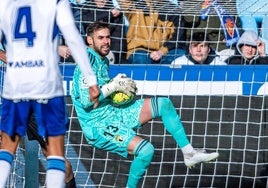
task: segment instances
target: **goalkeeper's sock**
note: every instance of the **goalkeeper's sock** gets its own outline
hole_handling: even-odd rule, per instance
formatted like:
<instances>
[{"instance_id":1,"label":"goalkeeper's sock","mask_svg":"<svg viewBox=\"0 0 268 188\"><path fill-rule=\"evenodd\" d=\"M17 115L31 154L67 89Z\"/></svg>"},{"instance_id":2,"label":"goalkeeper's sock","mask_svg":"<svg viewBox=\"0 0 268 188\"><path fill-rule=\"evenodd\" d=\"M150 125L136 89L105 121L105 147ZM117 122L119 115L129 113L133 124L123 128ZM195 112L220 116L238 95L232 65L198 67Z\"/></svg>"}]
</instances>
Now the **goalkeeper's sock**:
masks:
<instances>
[{"instance_id":1,"label":"goalkeeper's sock","mask_svg":"<svg viewBox=\"0 0 268 188\"><path fill-rule=\"evenodd\" d=\"M11 170L11 165L13 161L13 155L9 152L5 150L0 150L0 170L1 174L0 183L0 187L5 187L6 182Z\"/></svg>"},{"instance_id":2,"label":"goalkeeper's sock","mask_svg":"<svg viewBox=\"0 0 268 188\"><path fill-rule=\"evenodd\" d=\"M193 152L194 150L194 149L191 144L189 144L187 145L182 148L181 149L182 153L184 154L188 154Z\"/></svg>"},{"instance_id":3,"label":"goalkeeper's sock","mask_svg":"<svg viewBox=\"0 0 268 188\"><path fill-rule=\"evenodd\" d=\"M130 168L129 175L126 188L136 188L139 182L139 181L143 176L146 170L150 164L153 157L154 152L154 148L152 144L146 140L142 140L135 148L133 152L135 157L135 158L131 164Z\"/></svg>"},{"instance_id":4,"label":"goalkeeper's sock","mask_svg":"<svg viewBox=\"0 0 268 188\"><path fill-rule=\"evenodd\" d=\"M184 148L186 146L191 147L190 143L187 137L182 123L179 116L176 111L176 110L173 105L169 98L163 97L157 97L151 99L151 106L152 116L153 118L160 117L161 117L164 125L167 130L173 137L180 148Z\"/></svg>"},{"instance_id":5,"label":"goalkeeper's sock","mask_svg":"<svg viewBox=\"0 0 268 188\"><path fill-rule=\"evenodd\" d=\"M53 187L64 188L65 186L65 158L60 156L48 156L47 159L47 171L46 178L47 188L55 188Z\"/></svg>"}]
</instances>

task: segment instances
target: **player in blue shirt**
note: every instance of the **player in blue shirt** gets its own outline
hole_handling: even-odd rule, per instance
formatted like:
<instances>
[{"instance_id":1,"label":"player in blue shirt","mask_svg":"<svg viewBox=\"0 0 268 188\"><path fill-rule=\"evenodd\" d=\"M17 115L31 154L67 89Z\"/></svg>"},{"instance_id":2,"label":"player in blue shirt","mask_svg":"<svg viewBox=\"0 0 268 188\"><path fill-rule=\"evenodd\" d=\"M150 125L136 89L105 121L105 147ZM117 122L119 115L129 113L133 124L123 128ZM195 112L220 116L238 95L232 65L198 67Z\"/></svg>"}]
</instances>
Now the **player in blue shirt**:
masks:
<instances>
[{"instance_id":1,"label":"player in blue shirt","mask_svg":"<svg viewBox=\"0 0 268 188\"><path fill-rule=\"evenodd\" d=\"M117 107L113 105L109 96L115 91L122 91L130 94L136 91L136 87L134 81L122 74L118 74L111 82L109 75L109 62L106 56L110 50L110 30L107 24L100 22L95 22L87 27L87 31L88 54L92 68L96 75L98 84L101 88L101 94L99 98L99 106L93 109L93 103L87 100L88 96L88 89L86 81L81 73L81 69L76 66L73 77L73 87L71 95L83 133L88 143L96 148L112 152L122 156L126 157L130 154L135 156L130 168L129 175L126 187L131 188L137 186L151 162L154 152L154 146L148 141L137 135L136 130L154 118L161 117L164 125L168 132L172 135L176 142L183 152L185 165L192 168L195 164L202 162L208 162L215 159L220 155L216 152L212 153L207 153L204 151L194 149L190 143L186 135L181 121L170 99L163 97L148 98L136 100L131 103L124 106Z\"/></svg>"},{"instance_id":2,"label":"player in blue shirt","mask_svg":"<svg viewBox=\"0 0 268 188\"><path fill-rule=\"evenodd\" d=\"M64 138L67 128L67 124L68 120L66 111L62 78L58 64L59 58L57 49L58 45L58 34L60 29L68 45L76 62L81 68L88 84L88 91L90 94L89 102L91 100L97 107L99 91L96 77L90 66L82 38L75 25L69 2L68 0L26 0L20 1L0 0L0 40L5 39L5 45L7 61L6 69L3 86L2 99L2 111L0 129L2 132L2 140L0 148L0 188L4 187L10 173L14 156L21 137L26 134L29 119L33 111L36 119L38 134L46 140L47 158L46 184L47 188L64 188L65 170L64 145Z\"/></svg>"}]
</instances>

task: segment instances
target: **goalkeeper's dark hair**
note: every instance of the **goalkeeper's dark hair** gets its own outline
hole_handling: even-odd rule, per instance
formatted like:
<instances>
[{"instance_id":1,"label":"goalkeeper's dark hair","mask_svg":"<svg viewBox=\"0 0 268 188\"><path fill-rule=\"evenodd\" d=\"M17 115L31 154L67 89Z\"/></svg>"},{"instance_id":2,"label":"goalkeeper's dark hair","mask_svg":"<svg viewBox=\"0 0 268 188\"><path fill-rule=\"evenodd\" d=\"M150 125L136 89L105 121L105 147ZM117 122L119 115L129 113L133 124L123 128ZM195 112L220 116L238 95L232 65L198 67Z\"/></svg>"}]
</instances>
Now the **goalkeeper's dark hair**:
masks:
<instances>
[{"instance_id":1,"label":"goalkeeper's dark hair","mask_svg":"<svg viewBox=\"0 0 268 188\"><path fill-rule=\"evenodd\" d=\"M91 36L95 33L94 32L100 29L108 28L110 31L110 25L108 23L100 21L95 22L91 23L86 27L86 32L87 36ZM86 42L87 44L87 41Z\"/></svg>"},{"instance_id":2,"label":"goalkeeper's dark hair","mask_svg":"<svg viewBox=\"0 0 268 188\"><path fill-rule=\"evenodd\" d=\"M108 23L100 21L95 22L91 23L87 26L86 30L87 36L88 36L92 35L95 31L100 29L107 28L110 30L110 25Z\"/></svg>"}]
</instances>

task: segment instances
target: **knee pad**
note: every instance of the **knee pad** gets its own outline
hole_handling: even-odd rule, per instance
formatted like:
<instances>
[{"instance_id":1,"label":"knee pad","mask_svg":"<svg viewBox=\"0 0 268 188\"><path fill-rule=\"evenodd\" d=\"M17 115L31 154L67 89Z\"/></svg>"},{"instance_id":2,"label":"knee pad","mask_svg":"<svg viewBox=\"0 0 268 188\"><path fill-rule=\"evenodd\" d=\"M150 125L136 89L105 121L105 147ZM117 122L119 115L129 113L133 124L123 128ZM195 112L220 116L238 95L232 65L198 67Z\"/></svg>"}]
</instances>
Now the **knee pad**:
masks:
<instances>
[{"instance_id":1,"label":"knee pad","mask_svg":"<svg viewBox=\"0 0 268 188\"><path fill-rule=\"evenodd\" d=\"M136 147L134 151L134 155L135 157L140 159L148 166L150 164L154 154L154 147L150 142L146 140L142 140Z\"/></svg>"}]
</instances>

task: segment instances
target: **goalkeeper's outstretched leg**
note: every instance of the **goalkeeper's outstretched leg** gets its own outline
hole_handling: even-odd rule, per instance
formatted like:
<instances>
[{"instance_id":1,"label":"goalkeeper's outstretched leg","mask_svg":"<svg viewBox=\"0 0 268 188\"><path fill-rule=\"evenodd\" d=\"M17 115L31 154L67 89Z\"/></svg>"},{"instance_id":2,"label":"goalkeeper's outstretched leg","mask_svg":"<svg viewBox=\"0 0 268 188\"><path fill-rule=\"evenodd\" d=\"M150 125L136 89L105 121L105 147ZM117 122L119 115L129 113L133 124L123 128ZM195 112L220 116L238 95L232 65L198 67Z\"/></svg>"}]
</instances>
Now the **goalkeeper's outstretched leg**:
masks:
<instances>
[{"instance_id":1,"label":"goalkeeper's outstretched leg","mask_svg":"<svg viewBox=\"0 0 268 188\"><path fill-rule=\"evenodd\" d=\"M176 111L176 110L173 105L169 98L162 97L158 97L150 99L150 105L145 102L143 108L146 109L150 109L148 113L149 114L140 114L141 121L147 121L149 116L150 112L153 119L154 118L161 117L162 120L164 125L167 130L173 137L177 144L181 149L183 153L185 165L190 168L194 167L197 164L201 162L208 162L217 158L220 155L216 152L210 153L206 153L206 151L205 150L195 149L193 148L188 139L184 130L184 128L179 116Z\"/></svg>"},{"instance_id":2,"label":"goalkeeper's outstretched leg","mask_svg":"<svg viewBox=\"0 0 268 188\"><path fill-rule=\"evenodd\" d=\"M173 137L179 147L183 153L184 158L184 162L187 167L191 168L200 163L206 163L216 159L220 154L216 152L208 153L202 149L194 149L190 143L187 137L182 123L172 103L169 98L163 97L156 97L152 98L144 99L141 110L139 116L139 120L141 125L145 124L149 121L155 118L160 117L162 120L164 125L167 130ZM128 150L130 154L134 154L135 158L131 165L127 185L128 188L136 187L144 174L152 159L154 151L154 148L150 142L144 140L137 136L135 136L130 142L128 146Z\"/></svg>"}]
</instances>

